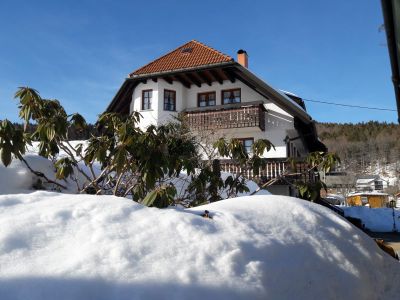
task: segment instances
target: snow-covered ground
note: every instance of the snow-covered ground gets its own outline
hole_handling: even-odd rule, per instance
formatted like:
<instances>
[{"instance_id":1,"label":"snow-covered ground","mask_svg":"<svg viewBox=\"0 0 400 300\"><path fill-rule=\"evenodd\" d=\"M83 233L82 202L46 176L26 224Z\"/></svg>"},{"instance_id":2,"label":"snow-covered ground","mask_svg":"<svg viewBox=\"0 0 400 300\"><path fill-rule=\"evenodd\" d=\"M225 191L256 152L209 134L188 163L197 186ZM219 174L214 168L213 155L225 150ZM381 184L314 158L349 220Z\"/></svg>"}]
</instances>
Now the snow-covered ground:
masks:
<instances>
[{"instance_id":1,"label":"snow-covered ground","mask_svg":"<svg viewBox=\"0 0 400 300\"><path fill-rule=\"evenodd\" d=\"M188 210L146 208L127 199L108 196L74 195L40 191L28 194L0 195L0 299L119 299L358 299L396 299L399 294L400 267L397 262L379 249L372 240L341 217L321 206L290 197L266 195L235 198ZM199 216L206 209L210 211L212 219Z\"/></svg>"},{"instance_id":2,"label":"snow-covered ground","mask_svg":"<svg viewBox=\"0 0 400 300\"><path fill-rule=\"evenodd\" d=\"M400 209L384 208L372 208L365 206L340 206L340 208L344 210L345 216L356 218L360 219L364 225L366 229L375 232L385 232L400 231Z\"/></svg>"},{"instance_id":3,"label":"snow-covered ground","mask_svg":"<svg viewBox=\"0 0 400 300\"><path fill-rule=\"evenodd\" d=\"M13 161L9 167L0 166L0 299L30 299L34 300L73 299L121 300L126 299L358 299L396 299L399 293L400 269L397 262L379 249L370 238L333 212L321 206L291 197L266 195L238 197L191 209L171 208L162 210L145 207L128 199L111 196L97 196L73 194L76 190L72 182L62 182L69 188L63 193L31 190L36 179L20 161ZM24 157L34 168L55 180L53 163L32 153ZM200 217L205 210L210 210L212 219ZM258 187L250 181L250 191Z\"/></svg>"}]
</instances>

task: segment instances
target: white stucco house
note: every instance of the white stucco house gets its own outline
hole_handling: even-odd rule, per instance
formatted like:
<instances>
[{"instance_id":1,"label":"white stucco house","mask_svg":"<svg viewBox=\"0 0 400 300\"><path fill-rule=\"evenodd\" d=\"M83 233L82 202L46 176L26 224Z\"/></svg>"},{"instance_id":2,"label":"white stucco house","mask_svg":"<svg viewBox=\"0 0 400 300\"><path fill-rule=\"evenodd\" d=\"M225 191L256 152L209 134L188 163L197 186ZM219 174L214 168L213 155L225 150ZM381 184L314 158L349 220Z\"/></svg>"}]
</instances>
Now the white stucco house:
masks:
<instances>
[{"instance_id":1,"label":"white stucco house","mask_svg":"<svg viewBox=\"0 0 400 300\"><path fill-rule=\"evenodd\" d=\"M318 140L314 121L306 111L303 100L293 94L275 89L259 78L248 69L248 57L246 51L240 49L237 53L237 60L202 43L193 40L158 58L129 74L108 107L106 111L127 114L138 110L143 117L140 126L144 129L151 124L160 125L183 113L192 131L200 135L209 132L222 137L240 139L247 148L256 140L262 138L270 140L276 149L265 153L264 157L268 162L267 168L263 173L263 179L266 180L284 171L287 157L302 157L313 151L326 151L326 147ZM291 194L287 187L283 187L283 194Z\"/></svg>"},{"instance_id":2,"label":"white stucco house","mask_svg":"<svg viewBox=\"0 0 400 300\"><path fill-rule=\"evenodd\" d=\"M357 176L356 183L356 191L382 191L388 187L389 185L389 181L385 179L378 175L359 175L361 176Z\"/></svg>"}]
</instances>

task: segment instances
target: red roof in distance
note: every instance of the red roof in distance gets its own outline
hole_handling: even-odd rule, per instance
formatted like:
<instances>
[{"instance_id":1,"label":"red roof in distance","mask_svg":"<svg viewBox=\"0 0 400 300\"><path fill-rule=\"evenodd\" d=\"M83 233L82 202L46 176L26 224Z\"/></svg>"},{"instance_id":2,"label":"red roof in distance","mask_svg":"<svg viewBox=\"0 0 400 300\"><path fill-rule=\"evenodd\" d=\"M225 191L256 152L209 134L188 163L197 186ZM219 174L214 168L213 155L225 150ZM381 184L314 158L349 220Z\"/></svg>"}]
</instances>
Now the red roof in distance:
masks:
<instances>
[{"instance_id":1,"label":"red roof in distance","mask_svg":"<svg viewBox=\"0 0 400 300\"><path fill-rule=\"evenodd\" d=\"M189 42L166 54L144 66L129 74L129 77L135 77L136 75L140 75L171 71L181 69L195 68L201 66L233 61L233 58L195 40Z\"/></svg>"}]
</instances>

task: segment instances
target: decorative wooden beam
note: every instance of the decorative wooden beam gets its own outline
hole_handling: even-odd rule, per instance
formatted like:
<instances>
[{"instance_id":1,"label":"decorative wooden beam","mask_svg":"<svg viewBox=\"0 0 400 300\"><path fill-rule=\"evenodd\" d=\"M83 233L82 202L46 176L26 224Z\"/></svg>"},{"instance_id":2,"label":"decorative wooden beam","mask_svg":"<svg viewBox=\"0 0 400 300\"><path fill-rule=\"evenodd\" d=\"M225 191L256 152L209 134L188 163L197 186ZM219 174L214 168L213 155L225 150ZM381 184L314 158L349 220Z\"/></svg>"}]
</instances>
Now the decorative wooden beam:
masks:
<instances>
[{"instance_id":1,"label":"decorative wooden beam","mask_svg":"<svg viewBox=\"0 0 400 300\"><path fill-rule=\"evenodd\" d=\"M201 87L201 81L197 79L194 75L190 73L186 73L185 75L189 80L192 83L199 87Z\"/></svg>"},{"instance_id":2,"label":"decorative wooden beam","mask_svg":"<svg viewBox=\"0 0 400 300\"><path fill-rule=\"evenodd\" d=\"M153 82L157 82L157 77L155 77L153 78L152 79Z\"/></svg>"},{"instance_id":3,"label":"decorative wooden beam","mask_svg":"<svg viewBox=\"0 0 400 300\"><path fill-rule=\"evenodd\" d=\"M167 83L172 84L173 82L173 81L172 77L168 76L163 76L165 77L162 77Z\"/></svg>"},{"instance_id":4,"label":"decorative wooden beam","mask_svg":"<svg viewBox=\"0 0 400 300\"><path fill-rule=\"evenodd\" d=\"M147 79L144 79L140 81L141 83L146 84L147 84Z\"/></svg>"},{"instance_id":5,"label":"decorative wooden beam","mask_svg":"<svg viewBox=\"0 0 400 300\"><path fill-rule=\"evenodd\" d=\"M222 69L222 71L227 78L233 83L236 81L235 75L230 69L224 68L226 69Z\"/></svg>"},{"instance_id":6,"label":"decorative wooden beam","mask_svg":"<svg viewBox=\"0 0 400 300\"><path fill-rule=\"evenodd\" d=\"M180 75L175 75L175 78L180 82L187 88L190 88L191 87L191 83L182 76Z\"/></svg>"},{"instance_id":7,"label":"decorative wooden beam","mask_svg":"<svg viewBox=\"0 0 400 300\"><path fill-rule=\"evenodd\" d=\"M138 83L132 83L128 85L125 91L120 98L119 102L116 106L114 110L114 112L118 112L124 114L129 114L130 106L132 99L132 93L137 84Z\"/></svg>"},{"instance_id":8,"label":"decorative wooden beam","mask_svg":"<svg viewBox=\"0 0 400 300\"><path fill-rule=\"evenodd\" d=\"M208 70L210 71L208 72L212 78L214 80L218 82L220 83L218 84L223 84L223 80L219 73L218 72L218 71L211 69L212 70Z\"/></svg>"},{"instance_id":9,"label":"decorative wooden beam","mask_svg":"<svg viewBox=\"0 0 400 300\"><path fill-rule=\"evenodd\" d=\"M212 80L210 80L210 78L204 73L206 72L197 72L196 74L206 83L210 86L212 85Z\"/></svg>"}]
</instances>

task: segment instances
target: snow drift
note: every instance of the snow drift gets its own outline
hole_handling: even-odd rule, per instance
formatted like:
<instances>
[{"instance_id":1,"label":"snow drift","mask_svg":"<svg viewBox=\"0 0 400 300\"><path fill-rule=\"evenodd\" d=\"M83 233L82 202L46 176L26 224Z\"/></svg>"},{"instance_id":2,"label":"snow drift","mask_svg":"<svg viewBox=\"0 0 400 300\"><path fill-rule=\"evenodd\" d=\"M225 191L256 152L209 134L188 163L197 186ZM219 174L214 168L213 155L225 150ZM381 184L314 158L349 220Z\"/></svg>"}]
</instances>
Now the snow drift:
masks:
<instances>
[{"instance_id":1,"label":"snow drift","mask_svg":"<svg viewBox=\"0 0 400 300\"><path fill-rule=\"evenodd\" d=\"M0 195L0 299L11 299L216 299L395 299L399 292L400 269L397 262L379 249L372 240L339 216L325 208L302 200L281 196L256 196L235 198L187 210L146 208L127 199L110 196L71 195L48 192L35 192L30 194ZM206 209L210 211L212 219L203 218L199 215Z\"/></svg>"}]
</instances>

